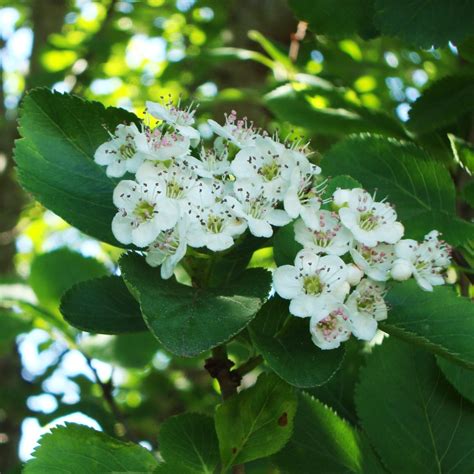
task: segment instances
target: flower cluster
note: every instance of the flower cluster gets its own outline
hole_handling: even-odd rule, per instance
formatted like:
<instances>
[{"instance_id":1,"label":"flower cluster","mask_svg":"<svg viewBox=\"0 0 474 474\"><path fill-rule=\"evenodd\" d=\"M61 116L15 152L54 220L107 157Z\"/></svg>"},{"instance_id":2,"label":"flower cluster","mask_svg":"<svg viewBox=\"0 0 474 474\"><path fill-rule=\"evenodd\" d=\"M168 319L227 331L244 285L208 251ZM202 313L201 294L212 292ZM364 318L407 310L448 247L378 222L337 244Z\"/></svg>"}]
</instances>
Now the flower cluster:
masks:
<instances>
[{"instance_id":1,"label":"flower cluster","mask_svg":"<svg viewBox=\"0 0 474 474\"><path fill-rule=\"evenodd\" d=\"M293 265L285 265L274 270L274 290L283 298L290 300L290 314L310 319L310 332L314 343L322 349L336 348L352 335L363 340L371 340L377 329L377 322L387 317L384 285L389 279L404 280L413 276L422 288L429 291L433 286L444 283L443 273L450 261L448 248L436 231L430 232L422 243L403 238L404 230L393 207L385 201L378 201L363 189L337 189L329 199L326 195L327 180L321 177L319 167L311 163L306 144L284 141L255 128L246 118L238 119L234 111L227 115L223 126L209 119L209 126L216 137L208 147L204 145L195 124L195 108L181 108L170 100L159 103L147 102L147 112L157 120L155 127L147 123L119 125L109 139L96 150L95 162L106 167L107 176L122 179L114 190L113 201L118 211L112 222L113 235L123 244L132 244L146 251L146 261L152 266L161 266L161 278L170 278L179 262L185 257L188 248L206 248L216 253L233 247L236 239L247 231L257 237L271 238L275 228L294 222L295 240L304 247L297 255Z\"/></svg>"}]
</instances>

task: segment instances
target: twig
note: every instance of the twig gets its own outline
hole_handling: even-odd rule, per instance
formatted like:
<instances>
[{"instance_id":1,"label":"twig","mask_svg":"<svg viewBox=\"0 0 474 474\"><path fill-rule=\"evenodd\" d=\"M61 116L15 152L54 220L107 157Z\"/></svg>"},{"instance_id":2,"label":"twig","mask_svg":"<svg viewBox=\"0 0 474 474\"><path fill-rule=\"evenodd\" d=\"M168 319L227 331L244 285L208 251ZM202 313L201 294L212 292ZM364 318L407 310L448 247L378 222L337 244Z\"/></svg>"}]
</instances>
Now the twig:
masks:
<instances>
[{"instance_id":1,"label":"twig","mask_svg":"<svg viewBox=\"0 0 474 474\"><path fill-rule=\"evenodd\" d=\"M304 21L299 21L298 23L296 32L291 35L291 42L289 52L289 57L292 62L296 62L299 53L300 43L304 38L306 34L308 23Z\"/></svg>"},{"instance_id":2,"label":"twig","mask_svg":"<svg viewBox=\"0 0 474 474\"><path fill-rule=\"evenodd\" d=\"M237 373L241 378L254 369L263 362L264 358L260 355L257 355L257 356L249 358L246 362L236 369L231 372L233 372Z\"/></svg>"}]
</instances>

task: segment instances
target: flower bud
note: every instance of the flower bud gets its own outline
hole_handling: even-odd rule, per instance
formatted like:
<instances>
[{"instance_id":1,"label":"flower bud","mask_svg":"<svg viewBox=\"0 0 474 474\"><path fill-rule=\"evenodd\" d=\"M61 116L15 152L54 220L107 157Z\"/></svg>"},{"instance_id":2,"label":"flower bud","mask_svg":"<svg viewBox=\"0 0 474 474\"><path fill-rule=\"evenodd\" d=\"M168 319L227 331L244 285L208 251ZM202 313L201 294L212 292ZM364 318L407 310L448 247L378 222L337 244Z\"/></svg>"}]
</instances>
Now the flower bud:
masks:
<instances>
[{"instance_id":1,"label":"flower bud","mask_svg":"<svg viewBox=\"0 0 474 474\"><path fill-rule=\"evenodd\" d=\"M358 284L361 280L364 275L364 273L359 267L354 264L348 264L347 267L348 271L347 276L347 282L352 286L354 286Z\"/></svg>"},{"instance_id":2,"label":"flower bud","mask_svg":"<svg viewBox=\"0 0 474 474\"><path fill-rule=\"evenodd\" d=\"M391 273L392 278L399 281L403 281L409 279L412 274L412 264L405 260L401 259L397 259L394 263L392 268Z\"/></svg>"}]
</instances>

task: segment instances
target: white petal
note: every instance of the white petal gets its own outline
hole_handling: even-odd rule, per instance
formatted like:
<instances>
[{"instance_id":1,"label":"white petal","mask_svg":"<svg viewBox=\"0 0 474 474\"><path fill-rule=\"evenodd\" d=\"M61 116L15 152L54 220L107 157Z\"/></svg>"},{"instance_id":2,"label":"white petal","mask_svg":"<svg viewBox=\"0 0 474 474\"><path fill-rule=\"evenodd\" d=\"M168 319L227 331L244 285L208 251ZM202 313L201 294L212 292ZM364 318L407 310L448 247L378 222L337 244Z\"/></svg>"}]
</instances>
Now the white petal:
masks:
<instances>
[{"instance_id":1,"label":"white petal","mask_svg":"<svg viewBox=\"0 0 474 474\"><path fill-rule=\"evenodd\" d=\"M126 217L122 217L121 213L117 213L114 217L112 221L112 232L116 239L123 244L127 245L132 243L132 232L131 219Z\"/></svg>"},{"instance_id":2,"label":"white petal","mask_svg":"<svg viewBox=\"0 0 474 474\"><path fill-rule=\"evenodd\" d=\"M132 230L132 240L134 244L138 247L145 247L152 243L155 240L159 233L159 229L157 229L153 221L149 221L141 224L135 229Z\"/></svg>"},{"instance_id":3,"label":"white petal","mask_svg":"<svg viewBox=\"0 0 474 474\"><path fill-rule=\"evenodd\" d=\"M110 153L113 149L110 142L106 142L99 146L95 153L94 158L95 162L100 165L108 165L116 159L116 153Z\"/></svg>"},{"instance_id":4,"label":"white petal","mask_svg":"<svg viewBox=\"0 0 474 474\"><path fill-rule=\"evenodd\" d=\"M398 242L395 246L395 253L398 258L406 260L414 263L416 256L415 256L418 245L417 241L410 239L405 239Z\"/></svg>"},{"instance_id":5,"label":"white petal","mask_svg":"<svg viewBox=\"0 0 474 474\"><path fill-rule=\"evenodd\" d=\"M160 104L150 101L146 101L146 106L148 113L149 113L154 117L160 120L169 121L167 122L172 122L172 118L168 111L169 110Z\"/></svg>"},{"instance_id":6,"label":"white petal","mask_svg":"<svg viewBox=\"0 0 474 474\"><path fill-rule=\"evenodd\" d=\"M301 284L298 278L298 273L295 267L290 265L284 265L276 269L273 274L273 283L276 291L281 297L286 299L290 299L294 298L302 292Z\"/></svg>"},{"instance_id":7,"label":"white petal","mask_svg":"<svg viewBox=\"0 0 474 474\"><path fill-rule=\"evenodd\" d=\"M223 233L220 234L208 235L207 244L206 243L207 248L211 250L216 252L225 250L229 248L233 245L234 241L232 237Z\"/></svg>"},{"instance_id":8,"label":"white petal","mask_svg":"<svg viewBox=\"0 0 474 474\"><path fill-rule=\"evenodd\" d=\"M129 180L121 180L115 188L113 192L113 202L116 207L120 209L124 209L128 211L133 211L138 201L139 195L137 191L137 183L133 181Z\"/></svg>"},{"instance_id":9,"label":"white petal","mask_svg":"<svg viewBox=\"0 0 474 474\"><path fill-rule=\"evenodd\" d=\"M247 218L250 232L257 237L263 237L268 238L273 235L273 230L270 224L264 220L252 218L251 216Z\"/></svg>"},{"instance_id":10,"label":"white petal","mask_svg":"<svg viewBox=\"0 0 474 474\"><path fill-rule=\"evenodd\" d=\"M287 224L291 221L290 217L285 211L277 209L272 209L267 215L267 219L269 223L275 226L281 227Z\"/></svg>"},{"instance_id":11,"label":"white petal","mask_svg":"<svg viewBox=\"0 0 474 474\"><path fill-rule=\"evenodd\" d=\"M384 241L390 244L394 244L396 243L403 237L404 233L404 229L403 225L399 222L395 222L389 226L386 226L386 230L384 229L386 233Z\"/></svg>"},{"instance_id":12,"label":"white petal","mask_svg":"<svg viewBox=\"0 0 474 474\"><path fill-rule=\"evenodd\" d=\"M368 341L372 340L376 333L377 329L377 324L376 320L372 317L364 313L357 312L350 315L350 323L353 335L362 340Z\"/></svg>"},{"instance_id":13,"label":"white petal","mask_svg":"<svg viewBox=\"0 0 474 474\"><path fill-rule=\"evenodd\" d=\"M121 177L125 174L127 170L126 165L126 161L124 160L117 161L119 160L115 161L114 161L107 166L106 171L106 175L109 177L117 178Z\"/></svg>"},{"instance_id":14,"label":"white petal","mask_svg":"<svg viewBox=\"0 0 474 474\"><path fill-rule=\"evenodd\" d=\"M303 294L305 295L300 295L291 300L289 310L292 315L299 317L310 317L314 315L316 311L315 310L321 306L317 302L318 297L313 296Z\"/></svg>"}]
</instances>

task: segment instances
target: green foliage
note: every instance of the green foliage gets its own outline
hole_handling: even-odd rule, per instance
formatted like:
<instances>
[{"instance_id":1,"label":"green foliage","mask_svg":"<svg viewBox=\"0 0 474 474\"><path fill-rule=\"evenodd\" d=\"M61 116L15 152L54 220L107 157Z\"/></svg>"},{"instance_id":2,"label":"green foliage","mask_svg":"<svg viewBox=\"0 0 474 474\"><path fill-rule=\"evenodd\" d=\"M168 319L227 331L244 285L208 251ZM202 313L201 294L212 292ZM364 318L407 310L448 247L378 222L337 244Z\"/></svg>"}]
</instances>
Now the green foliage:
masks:
<instances>
[{"instance_id":1,"label":"green foliage","mask_svg":"<svg viewBox=\"0 0 474 474\"><path fill-rule=\"evenodd\" d=\"M295 386L304 388L317 386L326 383L337 370L342 362L344 351L342 347L336 350L324 351L316 347L311 340L309 332L309 319L294 317L288 313L288 303L275 295L263 306L250 326L251 337L257 349L264 357L267 364L282 378L287 382Z\"/></svg>"},{"instance_id":2,"label":"green foliage","mask_svg":"<svg viewBox=\"0 0 474 474\"><path fill-rule=\"evenodd\" d=\"M86 102L79 98L71 95L64 95L43 89L35 89L24 98L20 118L20 133L23 138L16 142L15 158L18 168L19 179L22 186L45 206L85 233L106 242L120 246L112 235L110 223L116 212L112 202L112 193L116 182L106 176L104 170L93 161L94 154L99 145L108 139L107 129L113 131L119 123L135 121L135 116L122 109L111 108L105 109L101 103Z\"/></svg>"},{"instance_id":3,"label":"green foliage","mask_svg":"<svg viewBox=\"0 0 474 474\"><path fill-rule=\"evenodd\" d=\"M224 473L231 466L274 454L284 446L292 434L294 417L297 403L296 396L292 388L276 376L271 374L261 374L258 379L256 385L230 398L216 408L215 423L219 444L222 463Z\"/></svg>"},{"instance_id":4,"label":"green foliage","mask_svg":"<svg viewBox=\"0 0 474 474\"><path fill-rule=\"evenodd\" d=\"M375 349L366 366L362 371L360 384L356 392L356 403L362 426L367 433L370 440L390 472L423 473L443 472L462 473L470 472L474 463L474 452L472 448L472 428L474 421L474 409L459 396L444 379L433 356L419 349L396 340L388 340Z\"/></svg>"},{"instance_id":5,"label":"green foliage","mask_svg":"<svg viewBox=\"0 0 474 474\"><path fill-rule=\"evenodd\" d=\"M474 146L466 141L459 138L452 134L448 134L449 139L454 157L457 163L470 175L474 174Z\"/></svg>"},{"instance_id":6,"label":"green foliage","mask_svg":"<svg viewBox=\"0 0 474 474\"><path fill-rule=\"evenodd\" d=\"M341 418L329 408L306 393L302 393L299 398L298 407L294 423L294 435L284 449L275 456L276 462L283 474L312 474L322 468L328 473L371 473L375 474L386 472L373 452L365 436Z\"/></svg>"},{"instance_id":7,"label":"green foliage","mask_svg":"<svg viewBox=\"0 0 474 474\"><path fill-rule=\"evenodd\" d=\"M89 332L105 334L116 334L147 330L142 317L139 305L129 292L121 277L115 276L108 276L97 279L90 280L77 284L68 290L63 296L60 310L67 322L77 328Z\"/></svg>"},{"instance_id":8,"label":"green foliage","mask_svg":"<svg viewBox=\"0 0 474 474\"><path fill-rule=\"evenodd\" d=\"M34 458L28 462L23 472L27 474L43 474L47 472L67 472L71 474L100 474L121 472L122 473L152 472L157 464L151 453L144 448L136 444L123 442L84 426L75 424L67 424L53 429L50 433L45 435L41 438L39 446L34 452Z\"/></svg>"},{"instance_id":9,"label":"green foliage","mask_svg":"<svg viewBox=\"0 0 474 474\"><path fill-rule=\"evenodd\" d=\"M474 306L469 299L457 296L451 287L436 287L433 292L421 292L414 280L395 285L388 293L386 298L390 308L389 319L381 324L383 330L395 336L422 346L444 357L451 359L468 367L474 368L474 347L472 343L472 335L474 331Z\"/></svg>"},{"instance_id":10,"label":"green foliage","mask_svg":"<svg viewBox=\"0 0 474 474\"><path fill-rule=\"evenodd\" d=\"M242 330L253 318L268 296L270 289L271 274L263 269L251 269L245 272L239 280L233 282L232 286L214 289L194 288L179 284L172 280L161 280L160 271L147 265L144 258L133 254L128 254L121 259L120 264L124 279L132 293L139 301L145 321L154 335L167 349L176 354L184 356L194 356L219 345L228 340Z\"/></svg>"},{"instance_id":11,"label":"green foliage","mask_svg":"<svg viewBox=\"0 0 474 474\"><path fill-rule=\"evenodd\" d=\"M449 173L441 164L436 162L425 152L413 144L401 142L377 136L362 135L345 139L333 147L324 157L322 165L323 172L330 175L346 173L361 182L365 189L371 192L380 189L396 207L397 214L406 227L406 237L419 239L433 229L439 229L450 244L457 245L472 237L474 230L474 225L455 217L455 190Z\"/></svg>"},{"instance_id":12,"label":"green foliage","mask_svg":"<svg viewBox=\"0 0 474 474\"><path fill-rule=\"evenodd\" d=\"M302 245L295 241L294 224L292 221L291 223L277 230L275 233L273 241L273 254L275 262L277 266L288 265L293 265L296 255L303 247Z\"/></svg>"},{"instance_id":13,"label":"green foliage","mask_svg":"<svg viewBox=\"0 0 474 474\"><path fill-rule=\"evenodd\" d=\"M471 369L467 369L446 359L437 356L437 363L446 378L453 387L464 397L474 403L474 371Z\"/></svg>"},{"instance_id":14,"label":"green foliage","mask_svg":"<svg viewBox=\"0 0 474 474\"><path fill-rule=\"evenodd\" d=\"M4 310L0 308L0 356L10 351L12 346L14 345L15 339L19 334L27 332L31 329L31 322L21 314L17 314L12 311Z\"/></svg>"},{"instance_id":15,"label":"green foliage","mask_svg":"<svg viewBox=\"0 0 474 474\"><path fill-rule=\"evenodd\" d=\"M193 413L188 413L170 418L161 426L159 438L160 452L166 463L159 466L156 472L160 473L164 472L186 474L213 474L219 462L219 450L217 437L214 426L214 420L209 416Z\"/></svg>"}]
</instances>

